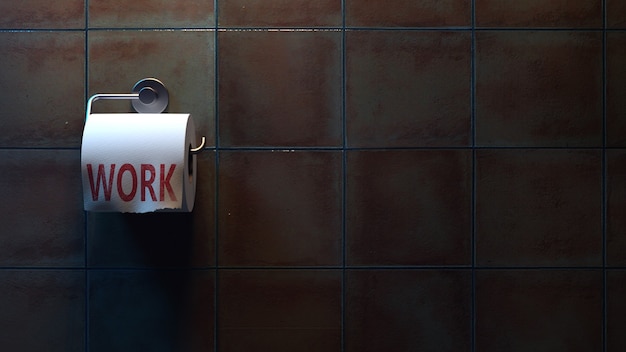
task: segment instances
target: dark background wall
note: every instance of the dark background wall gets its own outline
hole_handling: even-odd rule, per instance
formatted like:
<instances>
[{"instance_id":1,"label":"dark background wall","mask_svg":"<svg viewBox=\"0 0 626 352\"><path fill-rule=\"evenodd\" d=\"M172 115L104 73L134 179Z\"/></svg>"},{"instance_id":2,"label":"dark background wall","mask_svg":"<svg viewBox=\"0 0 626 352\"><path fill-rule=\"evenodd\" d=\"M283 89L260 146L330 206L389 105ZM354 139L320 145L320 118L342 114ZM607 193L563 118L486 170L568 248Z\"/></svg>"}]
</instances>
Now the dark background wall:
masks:
<instances>
[{"instance_id":1,"label":"dark background wall","mask_svg":"<svg viewBox=\"0 0 626 352\"><path fill-rule=\"evenodd\" d=\"M29 0L0 3L0 350L5 351L477 351L626 351L626 215L626 6L621 0L528 1L512 0L379 1L371 0L218 0L214 1ZM107 214L82 212L80 147L86 99L94 93L128 92L138 79L155 76L167 84L171 98L168 112L191 112L209 145L200 157L196 209L190 214ZM129 112L129 102L97 102L95 112Z\"/></svg>"}]
</instances>

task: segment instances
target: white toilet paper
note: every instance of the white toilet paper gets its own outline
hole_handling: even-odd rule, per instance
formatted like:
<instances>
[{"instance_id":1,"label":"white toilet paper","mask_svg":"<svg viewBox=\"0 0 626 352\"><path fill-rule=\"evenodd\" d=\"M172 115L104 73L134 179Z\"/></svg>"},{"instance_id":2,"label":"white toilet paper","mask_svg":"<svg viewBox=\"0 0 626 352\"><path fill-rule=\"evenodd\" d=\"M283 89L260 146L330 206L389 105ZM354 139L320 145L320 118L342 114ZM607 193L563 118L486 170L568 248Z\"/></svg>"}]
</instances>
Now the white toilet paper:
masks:
<instances>
[{"instance_id":1,"label":"white toilet paper","mask_svg":"<svg viewBox=\"0 0 626 352\"><path fill-rule=\"evenodd\" d=\"M194 205L196 185L196 156L189 153L190 147L195 147L195 127L190 114L91 114L86 121L83 133L81 157L84 209L88 211L141 213L157 211L192 211Z\"/></svg>"}]
</instances>

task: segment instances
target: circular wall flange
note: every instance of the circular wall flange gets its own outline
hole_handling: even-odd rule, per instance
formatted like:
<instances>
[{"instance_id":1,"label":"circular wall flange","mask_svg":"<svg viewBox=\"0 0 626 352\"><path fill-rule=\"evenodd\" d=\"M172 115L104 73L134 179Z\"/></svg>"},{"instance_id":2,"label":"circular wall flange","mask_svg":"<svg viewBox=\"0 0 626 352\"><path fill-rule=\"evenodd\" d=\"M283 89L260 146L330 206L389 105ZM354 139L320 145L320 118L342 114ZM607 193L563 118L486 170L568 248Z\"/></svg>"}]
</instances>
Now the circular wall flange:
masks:
<instances>
[{"instance_id":1,"label":"circular wall flange","mask_svg":"<svg viewBox=\"0 0 626 352\"><path fill-rule=\"evenodd\" d=\"M139 113L161 113L167 108L169 101L169 94L163 83L157 79L153 78L146 78L137 82L131 92L139 94L139 99L132 100L132 107Z\"/></svg>"}]
</instances>

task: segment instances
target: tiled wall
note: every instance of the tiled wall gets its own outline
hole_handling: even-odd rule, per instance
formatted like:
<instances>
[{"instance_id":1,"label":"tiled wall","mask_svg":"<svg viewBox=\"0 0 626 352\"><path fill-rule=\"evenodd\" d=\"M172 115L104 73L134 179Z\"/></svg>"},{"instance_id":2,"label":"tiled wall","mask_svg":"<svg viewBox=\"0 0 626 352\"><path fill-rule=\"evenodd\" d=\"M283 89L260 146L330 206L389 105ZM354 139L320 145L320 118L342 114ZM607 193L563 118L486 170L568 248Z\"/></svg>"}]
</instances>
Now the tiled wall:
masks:
<instances>
[{"instance_id":1,"label":"tiled wall","mask_svg":"<svg viewBox=\"0 0 626 352\"><path fill-rule=\"evenodd\" d=\"M346 351L626 351L626 89L626 2L619 0L546 1L542 0L256 0L24 0L0 2L0 345L0 351L90 351ZM170 90L169 112L191 112L210 145L200 157L196 206L192 214L110 214L82 212L80 146L86 98L95 93L126 92L143 77L158 77ZM95 104L95 111L130 112L129 103L105 101Z\"/></svg>"}]
</instances>

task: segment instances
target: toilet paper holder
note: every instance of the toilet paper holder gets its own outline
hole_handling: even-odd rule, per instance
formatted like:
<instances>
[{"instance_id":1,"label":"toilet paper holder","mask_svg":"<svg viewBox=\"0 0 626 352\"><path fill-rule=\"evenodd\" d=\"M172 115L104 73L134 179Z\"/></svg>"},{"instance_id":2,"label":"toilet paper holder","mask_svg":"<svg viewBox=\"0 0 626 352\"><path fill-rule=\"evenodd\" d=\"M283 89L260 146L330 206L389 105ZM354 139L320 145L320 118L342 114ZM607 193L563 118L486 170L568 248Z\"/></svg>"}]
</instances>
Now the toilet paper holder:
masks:
<instances>
[{"instance_id":1,"label":"toilet paper holder","mask_svg":"<svg viewBox=\"0 0 626 352\"><path fill-rule=\"evenodd\" d=\"M169 100L169 94L166 88L162 82L155 78L144 78L136 83L133 88L131 93L107 93L95 94L88 99L86 110L86 120L91 113L93 103L98 100L131 100L134 110L139 113L160 113L166 110ZM198 154L203 150L206 142L205 136L202 136L200 146L192 148L188 151L192 154Z\"/></svg>"}]
</instances>

